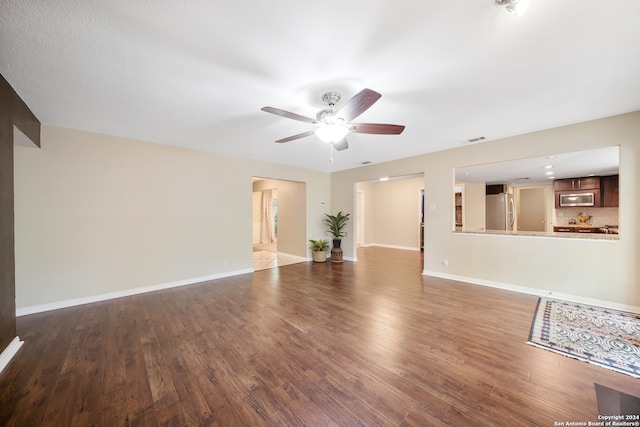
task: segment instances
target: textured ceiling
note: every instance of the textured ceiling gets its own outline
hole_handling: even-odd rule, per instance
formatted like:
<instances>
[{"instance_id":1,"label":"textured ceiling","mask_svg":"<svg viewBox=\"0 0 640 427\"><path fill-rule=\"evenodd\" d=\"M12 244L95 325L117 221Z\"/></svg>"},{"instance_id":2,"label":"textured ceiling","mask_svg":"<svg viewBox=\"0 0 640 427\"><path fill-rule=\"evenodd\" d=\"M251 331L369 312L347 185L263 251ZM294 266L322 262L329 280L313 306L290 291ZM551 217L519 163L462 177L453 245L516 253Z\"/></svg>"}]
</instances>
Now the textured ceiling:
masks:
<instances>
[{"instance_id":1,"label":"textured ceiling","mask_svg":"<svg viewBox=\"0 0 640 427\"><path fill-rule=\"evenodd\" d=\"M2 0L0 18L0 72L44 123L325 171L347 170L367 161L376 163L460 146L461 141L483 136L490 140L633 111L640 109L640 1L564 0L533 0L525 17L513 16L490 0L321 1L281 0L276 1L220 0L164 1ZM320 98L325 91L339 91L345 101L366 86L383 94L382 98L356 121L404 124L407 130L400 136L349 135L350 149L336 153L330 164L328 147L314 136L279 145L274 140L309 130L312 126L259 111L267 105L314 117L324 106Z\"/></svg>"}]
</instances>

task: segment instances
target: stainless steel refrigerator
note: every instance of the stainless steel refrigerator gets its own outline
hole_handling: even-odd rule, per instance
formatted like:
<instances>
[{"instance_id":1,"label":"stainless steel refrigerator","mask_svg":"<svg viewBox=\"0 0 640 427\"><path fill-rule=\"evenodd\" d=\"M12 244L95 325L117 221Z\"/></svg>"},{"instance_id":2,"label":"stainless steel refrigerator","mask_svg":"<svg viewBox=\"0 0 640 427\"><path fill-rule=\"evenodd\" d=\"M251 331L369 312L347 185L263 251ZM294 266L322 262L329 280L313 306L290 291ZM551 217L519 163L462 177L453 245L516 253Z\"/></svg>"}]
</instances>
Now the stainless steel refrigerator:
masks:
<instances>
[{"instance_id":1,"label":"stainless steel refrigerator","mask_svg":"<svg viewBox=\"0 0 640 427\"><path fill-rule=\"evenodd\" d=\"M486 206L485 229L488 230L509 231L513 231L513 227L515 218L515 206L512 194L508 193L486 195Z\"/></svg>"}]
</instances>

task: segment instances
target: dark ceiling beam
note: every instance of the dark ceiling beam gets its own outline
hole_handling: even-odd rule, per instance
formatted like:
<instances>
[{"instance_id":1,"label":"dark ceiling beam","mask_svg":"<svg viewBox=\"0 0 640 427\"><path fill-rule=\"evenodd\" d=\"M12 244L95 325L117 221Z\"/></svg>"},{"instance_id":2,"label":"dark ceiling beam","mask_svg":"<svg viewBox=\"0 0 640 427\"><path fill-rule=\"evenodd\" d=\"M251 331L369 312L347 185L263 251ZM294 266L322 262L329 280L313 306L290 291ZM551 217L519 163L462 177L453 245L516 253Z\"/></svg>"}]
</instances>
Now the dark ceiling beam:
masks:
<instances>
[{"instance_id":1,"label":"dark ceiling beam","mask_svg":"<svg viewBox=\"0 0 640 427\"><path fill-rule=\"evenodd\" d=\"M40 122L6 80L0 74L0 353L6 349L16 336L15 274L14 193L14 125L40 148L40 134L41 126Z\"/></svg>"}]
</instances>

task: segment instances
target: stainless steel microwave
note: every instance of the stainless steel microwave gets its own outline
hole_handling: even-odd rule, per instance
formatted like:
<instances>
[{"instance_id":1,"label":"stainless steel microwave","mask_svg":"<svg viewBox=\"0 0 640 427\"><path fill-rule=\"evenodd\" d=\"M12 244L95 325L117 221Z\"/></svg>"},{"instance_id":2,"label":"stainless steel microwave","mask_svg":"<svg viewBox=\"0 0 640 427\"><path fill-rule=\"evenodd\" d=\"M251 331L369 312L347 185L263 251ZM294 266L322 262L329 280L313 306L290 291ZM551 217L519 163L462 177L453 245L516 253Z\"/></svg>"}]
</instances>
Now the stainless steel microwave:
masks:
<instances>
[{"instance_id":1,"label":"stainless steel microwave","mask_svg":"<svg viewBox=\"0 0 640 427\"><path fill-rule=\"evenodd\" d=\"M595 206L595 193L591 192L580 193L572 194L559 194L559 203L560 207L591 207Z\"/></svg>"}]
</instances>

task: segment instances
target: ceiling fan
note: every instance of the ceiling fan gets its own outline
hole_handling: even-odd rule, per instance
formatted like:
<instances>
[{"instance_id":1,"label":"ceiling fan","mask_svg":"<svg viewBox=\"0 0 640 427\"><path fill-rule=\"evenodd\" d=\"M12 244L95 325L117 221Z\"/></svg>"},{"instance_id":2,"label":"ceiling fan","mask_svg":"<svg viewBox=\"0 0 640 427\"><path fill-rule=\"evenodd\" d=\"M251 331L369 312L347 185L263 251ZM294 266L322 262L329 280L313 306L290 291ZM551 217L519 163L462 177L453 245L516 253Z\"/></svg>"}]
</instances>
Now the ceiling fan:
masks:
<instances>
[{"instance_id":1,"label":"ceiling fan","mask_svg":"<svg viewBox=\"0 0 640 427\"><path fill-rule=\"evenodd\" d=\"M336 92L328 92L323 95L322 99L329 107L318 112L315 119L273 107L266 106L260 110L291 119L315 125L316 129L291 136L275 141L279 144L309 136L315 134L323 141L329 144L331 148L341 151L348 148L348 143L346 137L348 133L376 134L395 135L402 133L405 127L401 125L373 123L352 123L351 121L356 118L369 108L380 98L381 94L370 89L365 88L350 99L341 107L337 109L333 108L342 99L340 94Z\"/></svg>"}]
</instances>

